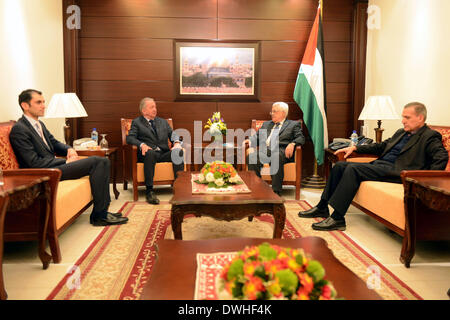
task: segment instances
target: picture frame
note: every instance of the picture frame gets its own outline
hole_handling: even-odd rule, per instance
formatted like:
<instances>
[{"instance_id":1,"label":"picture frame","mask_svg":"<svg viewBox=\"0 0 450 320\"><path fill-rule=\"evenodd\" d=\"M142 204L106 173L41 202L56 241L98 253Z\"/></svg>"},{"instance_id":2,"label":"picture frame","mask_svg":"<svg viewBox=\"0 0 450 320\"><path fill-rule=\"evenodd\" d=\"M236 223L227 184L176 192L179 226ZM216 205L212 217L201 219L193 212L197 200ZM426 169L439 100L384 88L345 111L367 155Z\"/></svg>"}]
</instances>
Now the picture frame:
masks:
<instances>
[{"instance_id":1,"label":"picture frame","mask_svg":"<svg viewBox=\"0 0 450 320\"><path fill-rule=\"evenodd\" d=\"M259 55L260 45L258 41L192 41L176 40L174 44L175 58L174 76L176 101L259 101Z\"/></svg>"}]
</instances>

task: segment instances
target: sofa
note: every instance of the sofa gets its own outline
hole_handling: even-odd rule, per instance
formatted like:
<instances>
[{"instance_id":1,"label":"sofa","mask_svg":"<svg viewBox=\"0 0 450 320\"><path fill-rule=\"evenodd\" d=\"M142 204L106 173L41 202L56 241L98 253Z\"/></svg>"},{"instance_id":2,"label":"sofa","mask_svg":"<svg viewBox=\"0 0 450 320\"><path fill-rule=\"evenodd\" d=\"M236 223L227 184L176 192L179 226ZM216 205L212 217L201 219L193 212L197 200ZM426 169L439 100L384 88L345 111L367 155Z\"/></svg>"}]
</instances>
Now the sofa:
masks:
<instances>
[{"instance_id":1,"label":"sofa","mask_svg":"<svg viewBox=\"0 0 450 320\"><path fill-rule=\"evenodd\" d=\"M353 200L352 204L359 209L383 224L388 228L403 237L402 249L400 257L400 261L408 268L414 255L416 240L450 240L450 212L440 212L429 209L419 203L420 209L417 216L408 211L406 183L406 178L412 178L425 175L446 178L450 177L450 159L445 170L445 171L420 170L410 171L405 170L401 172L402 184L374 181L366 181L362 182ZM343 152L335 156L331 161L369 162L377 159L372 155L354 153L346 159L343 158ZM450 127L440 126L428 126L431 128L438 131L442 134L444 146L450 155ZM329 152L329 157L333 157Z\"/></svg>"},{"instance_id":2,"label":"sofa","mask_svg":"<svg viewBox=\"0 0 450 320\"><path fill-rule=\"evenodd\" d=\"M13 174L20 171L27 170L31 172L35 175L49 176L51 192L50 211L47 229L47 237L49 242L53 263L60 263L62 258L58 238L58 236L74 222L78 216L86 210L92 204L92 198L89 180L88 176L75 180L59 181L61 173L58 169L20 169L9 139L9 135L12 127L16 121L14 121L0 123L0 167L9 174ZM5 220L4 237L4 241L26 241L37 240L37 222L32 212L21 212L16 214L6 215Z\"/></svg>"}]
</instances>

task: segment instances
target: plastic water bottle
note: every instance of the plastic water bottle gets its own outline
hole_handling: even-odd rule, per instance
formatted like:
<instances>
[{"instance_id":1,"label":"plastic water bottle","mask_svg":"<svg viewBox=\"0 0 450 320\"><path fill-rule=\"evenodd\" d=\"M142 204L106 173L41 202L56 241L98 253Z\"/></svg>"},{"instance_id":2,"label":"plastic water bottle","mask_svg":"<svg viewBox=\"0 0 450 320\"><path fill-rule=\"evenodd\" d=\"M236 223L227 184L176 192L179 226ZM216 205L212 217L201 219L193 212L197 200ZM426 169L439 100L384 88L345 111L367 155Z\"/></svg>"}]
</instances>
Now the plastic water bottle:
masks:
<instances>
[{"instance_id":1,"label":"plastic water bottle","mask_svg":"<svg viewBox=\"0 0 450 320\"><path fill-rule=\"evenodd\" d=\"M350 146L356 146L358 141L358 136L355 129L354 131L353 129L353 132L350 137L351 143L350 141Z\"/></svg>"},{"instance_id":2,"label":"plastic water bottle","mask_svg":"<svg viewBox=\"0 0 450 320\"><path fill-rule=\"evenodd\" d=\"M98 131L97 133L96 128L93 128L93 131L91 133L91 139L95 141L98 146Z\"/></svg>"}]
</instances>

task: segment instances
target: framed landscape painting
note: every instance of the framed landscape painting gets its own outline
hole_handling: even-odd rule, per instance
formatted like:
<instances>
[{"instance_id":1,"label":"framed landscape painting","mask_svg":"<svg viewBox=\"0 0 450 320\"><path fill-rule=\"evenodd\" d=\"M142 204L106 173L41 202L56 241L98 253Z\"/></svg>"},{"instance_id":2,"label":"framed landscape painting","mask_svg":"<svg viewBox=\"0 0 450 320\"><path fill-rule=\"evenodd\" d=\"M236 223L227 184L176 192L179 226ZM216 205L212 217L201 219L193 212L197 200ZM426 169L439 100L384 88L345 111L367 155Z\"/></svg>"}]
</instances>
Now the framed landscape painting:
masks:
<instances>
[{"instance_id":1,"label":"framed landscape painting","mask_svg":"<svg viewBox=\"0 0 450 320\"><path fill-rule=\"evenodd\" d=\"M175 41L175 79L176 101L258 101L259 87L259 42L195 42Z\"/></svg>"}]
</instances>

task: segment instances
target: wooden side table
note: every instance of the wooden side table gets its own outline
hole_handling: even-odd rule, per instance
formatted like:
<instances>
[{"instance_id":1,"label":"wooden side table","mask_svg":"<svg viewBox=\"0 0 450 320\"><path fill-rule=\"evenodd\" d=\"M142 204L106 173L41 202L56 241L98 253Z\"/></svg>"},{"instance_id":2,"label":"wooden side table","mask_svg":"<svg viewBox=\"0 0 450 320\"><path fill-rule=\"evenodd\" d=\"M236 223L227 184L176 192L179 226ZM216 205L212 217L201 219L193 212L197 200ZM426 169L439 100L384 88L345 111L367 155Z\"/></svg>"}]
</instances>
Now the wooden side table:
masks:
<instances>
[{"instance_id":1,"label":"wooden side table","mask_svg":"<svg viewBox=\"0 0 450 320\"><path fill-rule=\"evenodd\" d=\"M77 154L80 156L94 156L107 157L111 162L111 173L113 181L113 190L115 197L117 200L120 194L121 193L117 190L116 183L117 160L117 153L118 147L111 147L106 149L90 150L76 150Z\"/></svg>"},{"instance_id":2,"label":"wooden side table","mask_svg":"<svg viewBox=\"0 0 450 320\"><path fill-rule=\"evenodd\" d=\"M5 300L7 296L3 283L2 269L3 245L3 240L5 235L13 235L18 232L27 233L37 232L30 229L35 228L33 222L37 220L38 253L43 265L43 269L47 269L53 257L45 251L47 235L47 230L50 211L51 194L50 179L48 176L25 175L11 175L5 171L4 182L4 186L0 188L0 241L0 298ZM36 206L36 211L32 211L32 216L27 212L20 216L22 225L18 226L14 223L9 226L8 219L9 216L13 217L20 214L32 206ZM16 230L19 227L25 229Z\"/></svg>"}]
</instances>

